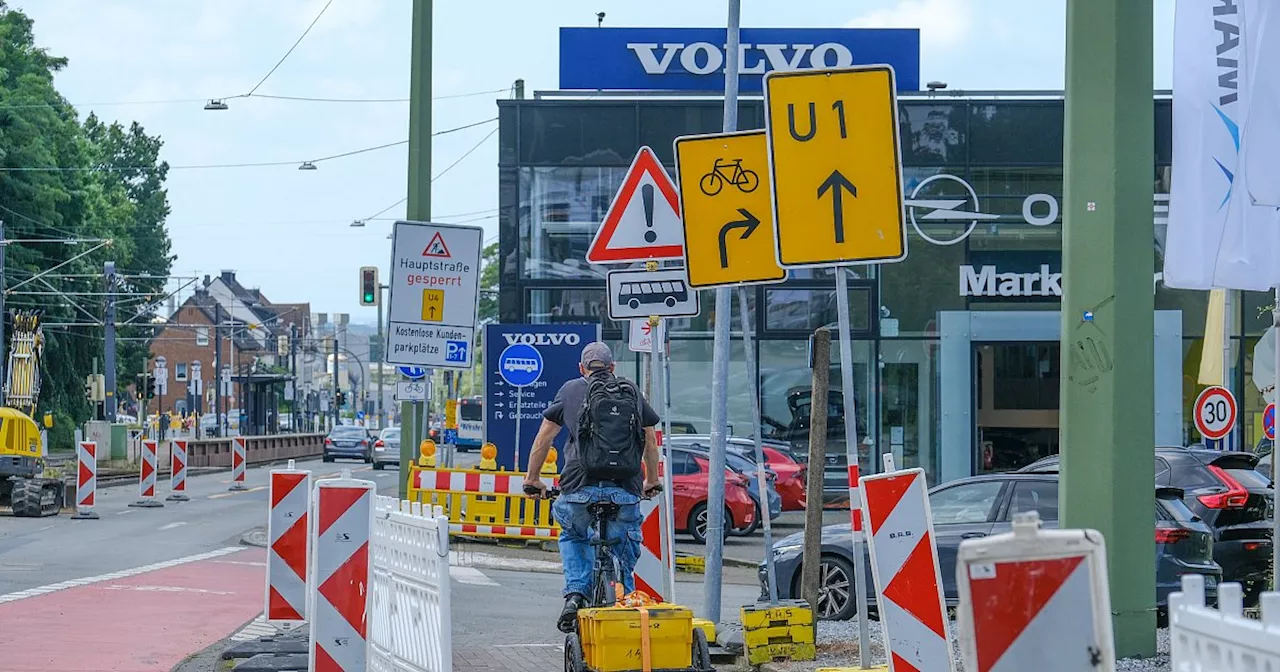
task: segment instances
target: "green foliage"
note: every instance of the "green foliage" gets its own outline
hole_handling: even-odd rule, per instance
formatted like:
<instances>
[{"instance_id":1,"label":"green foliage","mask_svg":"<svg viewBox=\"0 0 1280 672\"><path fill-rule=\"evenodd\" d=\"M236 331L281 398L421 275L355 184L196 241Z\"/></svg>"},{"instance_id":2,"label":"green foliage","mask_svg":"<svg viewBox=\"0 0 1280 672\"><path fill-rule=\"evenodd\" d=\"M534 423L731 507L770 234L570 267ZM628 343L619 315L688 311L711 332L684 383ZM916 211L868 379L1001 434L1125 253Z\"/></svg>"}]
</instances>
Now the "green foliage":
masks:
<instances>
[{"instance_id":1,"label":"green foliage","mask_svg":"<svg viewBox=\"0 0 1280 672\"><path fill-rule=\"evenodd\" d=\"M111 244L71 261L97 243L63 244L59 242L8 245L4 286L19 291L102 292L105 282L99 277L33 277L60 264L55 275L102 274L104 261L113 261L133 292L148 293L159 300L174 258L164 223L169 211L164 181L169 167L158 158L162 143L138 125L106 124L91 114L84 122L53 86L53 74L67 65L66 59L53 57L34 43L31 19L0 0L0 167L19 170L0 171L0 214L6 239L58 240L68 238L109 239ZM58 422L50 438L60 440L91 413L83 392L84 377L93 371L95 358L101 371L103 336L101 327L46 327L40 407L36 415L52 410ZM84 323L103 319L102 297L83 296L63 297L17 293L7 296L7 309L27 308L44 311L44 323ZM145 340L121 340L117 349L117 374L121 389L130 383L147 358ZM148 323L147 302L131 301L118 307L117 322ZM148 326L126 326L117 332L122 339L151 336Z\"/></svg>"},{"instance_id":2,"label":"green foliage","mask_svg":"<svg viewBox=\"0 0 1280 672\"><path fill-rule=\"evenodd\" d=\"M480 288L482 292L479 303L478 322L488 319L496 321L498 316L499 262L499 244L496 242L484 248L482 255L482 266L480 278Z\"/></svg>"}]
</instances>

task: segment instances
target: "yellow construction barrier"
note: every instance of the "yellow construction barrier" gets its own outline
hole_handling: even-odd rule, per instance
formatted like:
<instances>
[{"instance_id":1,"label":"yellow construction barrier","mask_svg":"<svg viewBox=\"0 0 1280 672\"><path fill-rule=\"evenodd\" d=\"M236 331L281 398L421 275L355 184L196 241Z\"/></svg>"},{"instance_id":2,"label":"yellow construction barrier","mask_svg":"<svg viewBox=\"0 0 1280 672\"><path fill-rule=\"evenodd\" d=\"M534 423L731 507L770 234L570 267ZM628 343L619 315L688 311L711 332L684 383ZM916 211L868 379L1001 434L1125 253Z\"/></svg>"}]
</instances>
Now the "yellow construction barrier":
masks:
<instances>
[{"instance_id":1,"label":"yellow construction barrier","mask_svg":"<svg viewBox=\"0 0 1280 672\"><path fill-rule=\"evenodd\" d=\"M815 624L812 611L804 600L785 600L775 606L765 605L749 605L741 608L741 621L743 629L744 646L749 664L754 666L777 660L802 661L814 660L816 656L815 643Z\"/></svg>"},{"instance_id":2,"label":"yellow construction barrier","mask_svg":"<svg viewBox=\"0 0 1280 672\"><path fill-rule=\"evenodd\" d=\"M414 464L409 467L408 499L429 506L441 506L450 520L450 533L463 536L514 539L552 539L558 537L559 527L552 514L550 501L529 499L523 492L524 473L474 469L456 469L436 468ZM543 476L543 480L549 487L558 484L558 477Z\"/></svg>"}]
</instances>

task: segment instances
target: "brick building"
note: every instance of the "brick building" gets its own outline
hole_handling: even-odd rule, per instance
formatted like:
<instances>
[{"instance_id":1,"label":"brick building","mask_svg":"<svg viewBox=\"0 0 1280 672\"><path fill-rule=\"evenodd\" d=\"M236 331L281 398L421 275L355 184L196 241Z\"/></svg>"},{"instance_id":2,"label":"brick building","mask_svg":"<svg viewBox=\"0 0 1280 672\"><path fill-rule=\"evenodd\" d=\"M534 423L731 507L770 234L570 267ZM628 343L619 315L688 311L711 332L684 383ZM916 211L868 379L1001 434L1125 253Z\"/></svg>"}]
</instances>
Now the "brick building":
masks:
<instances>
[{"instance_id":1,"label":"brick building","mask_svg":"<svg viewBox=\"0 0 1280 672\"><path fill-rule=\"evenodd\" d=\"M168 374L168 388L159 406L164 410L209 412L214 407L216 339L221 336L223 370L231 373L231 393L223 398L223 410L237 408L242 397L241 382L246 375L256 375L276 368L288 371L291 360L278 352L288 352L288 336L293 332L299 340L298 379L308 379L303 372L306 360L301 353L311 328L309 303L272 304L258 289L246 289L236 278L234 271L224 271L217 277L206 276L200 286L160 328L150 347L152 369L157 357L165 357ZM220 322L221 330L213 328Z\"/></svg>"}]
</instances>

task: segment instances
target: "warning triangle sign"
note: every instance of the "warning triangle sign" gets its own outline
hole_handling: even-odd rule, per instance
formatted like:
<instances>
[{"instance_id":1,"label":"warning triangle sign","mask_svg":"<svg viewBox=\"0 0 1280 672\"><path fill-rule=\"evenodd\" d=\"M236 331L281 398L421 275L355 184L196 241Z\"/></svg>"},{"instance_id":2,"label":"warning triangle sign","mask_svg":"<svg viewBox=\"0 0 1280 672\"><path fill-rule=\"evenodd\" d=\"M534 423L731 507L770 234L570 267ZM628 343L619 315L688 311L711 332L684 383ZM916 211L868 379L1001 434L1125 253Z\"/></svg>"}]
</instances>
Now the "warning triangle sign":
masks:
<instances>
[{"instance_id":1,"label":"warning triangle sign","mask_svg":"<svg viewBox=\"0 0 1280 672\"><path fill-rule=\"evenodd\" d=\"M421 256L438 257L443 257L447 258L451 256L440 232L438 230L430 240L423 252Z\"/></svg>"},{"instance_id":2,"label":"warning triangle sign","mask_svg":"<svg viewBox=\"0 0 1280 672\"><path fill-rule=\"evenodd\" d=\"M640 148L598 231L594 238L586 256L587 261L594 264L623 263L650 260L683 258L683 230L676 187L650 147Z\"/></svg>"}]
</instances>

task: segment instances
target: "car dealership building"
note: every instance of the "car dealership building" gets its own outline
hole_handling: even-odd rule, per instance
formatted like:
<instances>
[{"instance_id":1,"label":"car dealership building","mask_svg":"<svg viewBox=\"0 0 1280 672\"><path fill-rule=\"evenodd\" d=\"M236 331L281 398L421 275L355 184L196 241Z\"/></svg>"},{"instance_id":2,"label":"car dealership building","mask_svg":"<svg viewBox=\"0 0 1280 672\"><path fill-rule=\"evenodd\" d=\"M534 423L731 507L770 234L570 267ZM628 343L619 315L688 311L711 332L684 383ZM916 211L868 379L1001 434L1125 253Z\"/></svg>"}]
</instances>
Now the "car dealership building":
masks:
<instances>
[{"instance_id":1,"label":"car dealership building","mask_svg":"<svg viewBox=\"0 0 1280 672\"><path fill-rule=\"evenodd\" d=\"M917 30L744 29L739 129L764 128L760 75L768 69L888 62L895 66L899 88L899 128L907 213L908 258L897 264L849 267L857 423L865 471L877 468L873 454L893 451L900 466L925 468L931 482L1015 468L1058 450L1062 257L1063 105L1061 93L921 91ZM561 90L500 102L500 310L502 323L598 323L618 354L625 352L628 325L609 320L604 275L609 268L589 265L583 257L639 147L650 146L673 176L675 137L721 131L722 103L713 93L723 87L723 29L592 29L561 30ZM828 270L791 271L783 283L750 287L764 436L785 439L807 434L808 338L817 327L836 323L834 275ZM1206 325L1207 293L1166 289L1155 273L1156 438L1163 445L1200 441L1191 419ZM672 420L709 431L713 301L708 291L697 318L669 320ZM1261 437L1262 400L1250 379L1253 346L1270 323L1265 294L1245 293L1234 301L1231 387L1239 400L1243 445L1251 448ZM1151 217L1128 224L1150 228L1158 271L1171 174L1171 104L1166 96L1155 99L1155 193ZM729 413L735 435L751 434L750 400L735 302ZM1093 352L1076 354L1105 361L1144 353ZM635 377L639 359L628 359L625 374Z\"/></svg>"}]
</instances>

